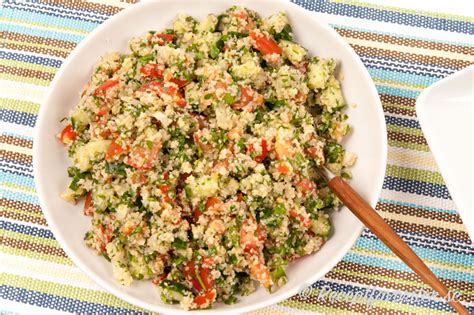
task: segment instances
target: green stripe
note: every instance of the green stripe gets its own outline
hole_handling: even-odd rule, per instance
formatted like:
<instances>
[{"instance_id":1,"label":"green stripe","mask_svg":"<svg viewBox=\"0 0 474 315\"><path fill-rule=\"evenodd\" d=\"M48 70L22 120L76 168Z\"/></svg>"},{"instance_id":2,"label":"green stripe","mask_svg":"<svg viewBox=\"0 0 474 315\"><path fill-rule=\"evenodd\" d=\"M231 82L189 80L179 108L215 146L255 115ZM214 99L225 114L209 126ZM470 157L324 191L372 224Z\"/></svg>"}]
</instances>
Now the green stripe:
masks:
<instances>
[{"instance_id":1,"label":"green stripe","mask_svg":"<svg viewBox=\"0 0 474 315\"><path fill-rule=\"evenodd\" d=\"M388 140L388 145L390 146L413 150L426 152L430 152L428 145L425 145L416 143L412 143L403 141L395 140Z\"/></svg>"},{"instance_id":2,"label":"green stripe","mask_svg":"<svg viewBox=\"0 0 474 315\"><path fill-rule=\"evenodd\" d=\"M412 180L416 180L435 184L444 185L443 179L440 173L420 169L408 168L392 165L387 165L386 174L387 176L391 176L401 178Z\"/></svg>"},{"instance_id":3,"label":"green stripe","mask_svg":"<svg viewBox=\"0 0 474 315\"><path fill-rule=\"evenodd\" d=\"M27 277L2 273L1 276L4 284L14 287L37 291L43 293L73 299L78 299L94 303L102 304L110 306L137 310L141 310L141 309L126 302L106 292L86 289L43 280ZM159 298L157 294L157 299Z\"/></svg>"},{"instance_id":4,"label":"green stripe","mask_svg":"<svg viewBox=\"0 0 474 315\"><path fill-rule=\"evenodd\" d=\"M58 68L49 66L47 66L40 64L26 62L14 60L10 60L0 59L0 65L29 70L45 72L45 73L54 74L58 71Z\"/></svg>"},{"instance_id":5,"label":"green stripe","mask_svg":"<svg viewBox=\"0 0 474 315\"><path fill-rule=\"evenodd\" d=\"M61 247L58 242L54 239L47 238L25 234L8 230L3 230L3 233L4 237L8 237L17 240L25 241L30 243L48 246L55 248L59 248L60 249Z\"/></svg>"},{"instance_id":6,"label":"green stripe","mask_svg":"<svg viewBox=\"0 0 474 315\"><path fill-rule=\"evenodd\" d=\"M376 4L351 0L334 0L334 2L340 3L344 3L350 5L361 7L377 9L416 15L421 16L425 16L429 17L447 19L452 20L456 20L465 22L474 23L474 18L467 16L446 13L442 13L418 10L391 6L385 5Z\"/></svg>"},{"instance_id":7,"label":"green stripe","mask_svg":"<svg viewBox=\"0 0 474 315\"><path fill-rule=\"evenodd\" d=\"M382 102L383 107L386 108L394 108L401 109L409 111L415 112L415 108L412 106L403 105L399 104L392 103Z\"/></svg>"},{"instance_id":8,"label":"green stripe","mask_svg":"<svg viewBox=\"0 0 474 315\"><path fill-rule=\"evenodd\" d=\"M309 312L307 311L318 312L324 314L343 314L344 311L338 308L329 307L319 304L312 304L315 302L309 302L304 301L304 302L297 301L290 299L288 299L278 304L286 307L295 308L304 311ZM316 301L320 290L311 289L311 294L308 294L308 298L313 297L311 300L316 299ZM363 314L364 313L352 312L351 310L350 314ZM330 302L326 302L326 304L330 304ZM255 314L259 314L258 310ZM350 313L346 310L347 314ZM317 291L314 294L313 291ZM275 312L278 314L278 311Z\"/></svg>"},{"instance_id":9,"label":"green stripe","mask_svg":"<svg viewBox=\"0 0 474 315\"><path fill-rule=\"evenodd\" d=\"M65 257L61 256L53 255L34 251L15 248L8 246L2 245L4 246L0 246L0 252L6 253L18 256L26 257L34 259L43 260L52 262L65 265L74 265L71 260Z\"/></svg>"},{"instance_id":10,"label":"green stripe","mask_svg":"<svg viewBox=\"0 0 474 315\"><path fill-rule=\"evenodd\" d=\"M393 124L387 124L387 131L391 131L401 133L417 136L421 136L424 137L424 135L421 129L417 128L413 128L395 125Z\"/></svg>"}]
</instances>

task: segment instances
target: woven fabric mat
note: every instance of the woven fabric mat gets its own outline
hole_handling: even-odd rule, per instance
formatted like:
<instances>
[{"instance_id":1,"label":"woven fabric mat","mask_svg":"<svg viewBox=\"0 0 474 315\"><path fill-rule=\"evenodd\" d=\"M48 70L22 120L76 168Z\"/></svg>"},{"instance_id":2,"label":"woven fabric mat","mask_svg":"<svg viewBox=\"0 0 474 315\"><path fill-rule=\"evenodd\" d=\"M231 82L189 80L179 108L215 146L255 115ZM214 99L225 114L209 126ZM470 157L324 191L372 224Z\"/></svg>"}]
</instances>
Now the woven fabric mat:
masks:
<instances>
[{"instance_id":1,"label":"woven fabric mat","mask_svg":"<svg viewBox=\"0 0 474 315\"><path fill-rule=\"evenodd\" d=\"M344 0L335 2L295 0L297 4L316 12L321 19L328 22L357 52L372 76L382 100L387 125L389 146L387 171L377 210L397 231L415 251L452 290L462 295L461 301L474 312L474 249L441 176L418 123L415 112L415 99L424 88L452 73L474 63L474 18L400 9ZM48 228L36 196L32 170L32 138L39 107L51 81L66 57L88 33L112 15L134 4L117 0L70 1L49 0L45 1L4 1L0 11L0 291L0 313L51 313L55 310L78 313L141 313L145 312L109 294L99 287L69 260ZM352 249L337 266L322 279L292 298L257 312L254 314L343 313L402 314L406 313L437 314L453 312L446 303L430 295L427 287L369 231L365 230Z\"/></svg>"}]
</instances>

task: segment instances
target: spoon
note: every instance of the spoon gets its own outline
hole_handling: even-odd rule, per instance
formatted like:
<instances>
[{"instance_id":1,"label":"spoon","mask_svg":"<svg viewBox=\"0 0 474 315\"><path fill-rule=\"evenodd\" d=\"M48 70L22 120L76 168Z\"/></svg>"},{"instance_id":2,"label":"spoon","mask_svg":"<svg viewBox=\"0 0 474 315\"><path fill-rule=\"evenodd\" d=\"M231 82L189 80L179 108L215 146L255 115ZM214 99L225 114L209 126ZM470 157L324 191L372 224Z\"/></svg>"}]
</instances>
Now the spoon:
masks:
<instances>
[{"instance_id":1,"label":"spoon","mask_svg":"<svg viewBox=\"0 0 474 315\"><path fill-rule=\"evenodd\" d=\"M444 285L415 253L396 233L372 207L345 181L339 176L335 176L326 169L324 169L324 177L329 180L328 186L356 217L362 222L387 246L406 264L428 285L440 294L441 297L451 297L448 288ZM468 310L460 303L452 298L447 301L459 314L465 315L469 315Z\"/></svg>"}]
</instances>

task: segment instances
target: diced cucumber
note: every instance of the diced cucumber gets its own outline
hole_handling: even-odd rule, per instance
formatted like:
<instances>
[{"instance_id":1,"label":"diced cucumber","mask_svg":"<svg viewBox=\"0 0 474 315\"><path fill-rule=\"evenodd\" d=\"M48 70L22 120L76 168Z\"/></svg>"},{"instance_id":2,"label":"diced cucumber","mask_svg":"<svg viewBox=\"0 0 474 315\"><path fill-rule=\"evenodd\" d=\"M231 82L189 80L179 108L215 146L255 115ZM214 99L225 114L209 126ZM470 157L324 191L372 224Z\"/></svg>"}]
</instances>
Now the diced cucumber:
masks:
<instances>
[{"instance_id":1,"label":"diced cucumber","mask_svg":"<svg viewBox=\"0 0 474 315\"><path fill-rule=\"evenodd\" d=\"M281 40L279 45L282 48L283 56L288 59L291 63L296 64L297 64L304 60L305 57L307 53L306 49L300 45L296 43L289 41L285 40Z\"/></svg>"},{"instance_id":2,"label":"diced cucumber","mask_svg":"<svg viewBox=\"0 0 474 315\"><path fill-rule=\"evenodd\" d=\"M331 59L313 58L308 66L308 74L307 72L308 80L308 84L310 88L315 89L322 89L326 88L327 83L330 77L333 73L336 66L335 60Z\"/></svg>"},{"instance_id":3,"label":"diced cucumber","mask_svg":"<svg viewBox=\"0 0 474 315\"><path fill-rule=\"evenodd\" d=\"M204 18L201 22L197 24L196 29L196 31L200 33L207 32L213 32L215 31L217 26L218 20L217 16L213 14L210 14Z\"/></svg>"},{"instance_id":4,"label":"diced cucumber","mask_svg":"<svg viewBox=\"0 0 474 315\"><path fill-rule=\"evenodd\" d=\"M312 230L315 234L324 238L325 240L328 237L331 230L331 224L329 218L329 217L326 213L320 212L317 220L313 220L312 226Z\"/></svg>"},{"instance_id":5,"label":"diced cucumber","mask_svg":"<svg viewBox=\"0 0 474 315\"><path fill-rule=\"evenodd\" d=\"M93 140L80 147L78 147L73 157L74 165L82 172L88 171L92 166L91 161L92 161L98 158L107 151L109 146L110 146L111 140Z\"/></svg>"}]
</instances>

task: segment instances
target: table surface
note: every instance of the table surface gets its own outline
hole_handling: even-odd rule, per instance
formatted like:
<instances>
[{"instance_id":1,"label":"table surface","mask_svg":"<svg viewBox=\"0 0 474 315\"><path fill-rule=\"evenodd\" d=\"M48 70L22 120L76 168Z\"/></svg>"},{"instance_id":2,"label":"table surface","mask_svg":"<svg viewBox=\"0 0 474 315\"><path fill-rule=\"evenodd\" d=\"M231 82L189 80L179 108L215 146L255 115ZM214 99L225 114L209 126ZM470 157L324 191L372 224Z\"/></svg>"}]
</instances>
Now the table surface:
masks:
<instances>
[{"instance_id":1,"label":"table surface","mask_svg":"<svg viewBox=\"0 0 474 315\"><path fill-rule=\"evenodd\" d=\"M418 123L415 112L415 99L423 89L440 79L474 63L474 18L461 15L474 12L470 1L384 0L365 2L350 1L294 0L297 4L316 12L317 16L331 25L356 51L371 75L381 98L387 125L389 147L387 171L377 209L415 251L450 288L461 295L461 301L474 312L474 249L441 176ZM68 54L91 30L122 9L133 5L132 1L108 0L74 1L57 0L53 1L3 1L0 15L0 180L0 314L17 314L69 312L82 313L139 313L146 312L108 294L80 271L66 256L50 231L39 207L32 176L32 136L38 110L50 82ZM426 294L415 295L428 288L369 231L365 230L349 253L322 279L300 294L278 304L255 312L255 314L339 313L394 313L445 314L453 311L446 303ZM355 300L354 294L366 298Z\"/></svg>"}]
</instances>

